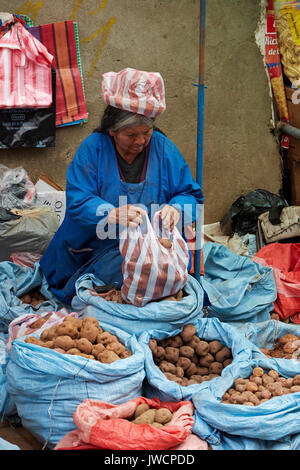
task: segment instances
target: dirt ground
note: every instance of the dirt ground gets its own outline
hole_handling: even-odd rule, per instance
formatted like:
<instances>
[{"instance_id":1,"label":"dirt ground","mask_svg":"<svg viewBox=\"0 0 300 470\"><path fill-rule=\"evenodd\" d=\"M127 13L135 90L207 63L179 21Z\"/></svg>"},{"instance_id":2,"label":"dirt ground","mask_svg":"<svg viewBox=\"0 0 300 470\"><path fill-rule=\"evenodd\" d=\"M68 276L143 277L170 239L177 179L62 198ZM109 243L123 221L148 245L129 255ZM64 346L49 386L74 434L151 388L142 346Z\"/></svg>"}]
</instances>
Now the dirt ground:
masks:
<instances>
[{"instance_id":1,"label":"dirt ground","mask_svg":"<svg viewBox=\"0 0 300 470\"><path fill-rule=\"evenodd\" d=\"M42 450L43 444L36 440L34 436L25 428L21 426L14 427L9 423L4 421L3 423L0 423L0 437L6 441L12 444L16 445L22 450Z\"/></svg>"}]
</instances>

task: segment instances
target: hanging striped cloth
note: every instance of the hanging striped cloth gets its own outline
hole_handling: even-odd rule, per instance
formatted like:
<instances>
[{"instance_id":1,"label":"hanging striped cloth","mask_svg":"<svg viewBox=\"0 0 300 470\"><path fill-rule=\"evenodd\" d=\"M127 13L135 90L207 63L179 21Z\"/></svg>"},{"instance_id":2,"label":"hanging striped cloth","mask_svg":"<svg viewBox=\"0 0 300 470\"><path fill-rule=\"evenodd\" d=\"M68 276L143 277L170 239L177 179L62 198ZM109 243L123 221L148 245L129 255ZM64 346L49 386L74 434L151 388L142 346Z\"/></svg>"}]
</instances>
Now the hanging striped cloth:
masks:
<instances>
[{"instance_id":1,"label":"hanging striped cloth","mask_svg":"<svg viewBox=\"0 0 300 470\"><path fill-rule=\"evenodd\" d=\"M78 61L78 42L76 39L76 25L74 21L65 21L51 24L36 26L29 28L30 33L42 42L54 57L53 65L56 70L56 125L57 127L79 123L86 120L88 116L84 95L83 80Z\"/></svg>"}]
</instances>

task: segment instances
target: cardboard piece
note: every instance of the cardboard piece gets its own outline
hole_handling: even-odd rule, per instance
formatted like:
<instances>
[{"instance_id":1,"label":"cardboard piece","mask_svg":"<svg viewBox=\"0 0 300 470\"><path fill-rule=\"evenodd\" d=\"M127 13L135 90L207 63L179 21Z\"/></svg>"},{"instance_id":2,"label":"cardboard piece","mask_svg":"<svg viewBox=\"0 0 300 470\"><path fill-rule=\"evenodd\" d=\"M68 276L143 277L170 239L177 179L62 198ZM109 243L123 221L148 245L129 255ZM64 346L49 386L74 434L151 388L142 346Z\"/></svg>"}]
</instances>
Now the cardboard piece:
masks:
<instances>
[{"instance_id":1,"label":"cardboard piece","mask_svg":"<svg viewBox=\"0 0 300 470\"><path fill-rule=\"evenodd\" d=\"M66 195L65 191L45 174L41 174L38 179L35 185L37 192L38 202L43 205L50 206L55 212L58 218L60 226L63 221L65 215L66 203Z\"/></svg>"}]
</instances>

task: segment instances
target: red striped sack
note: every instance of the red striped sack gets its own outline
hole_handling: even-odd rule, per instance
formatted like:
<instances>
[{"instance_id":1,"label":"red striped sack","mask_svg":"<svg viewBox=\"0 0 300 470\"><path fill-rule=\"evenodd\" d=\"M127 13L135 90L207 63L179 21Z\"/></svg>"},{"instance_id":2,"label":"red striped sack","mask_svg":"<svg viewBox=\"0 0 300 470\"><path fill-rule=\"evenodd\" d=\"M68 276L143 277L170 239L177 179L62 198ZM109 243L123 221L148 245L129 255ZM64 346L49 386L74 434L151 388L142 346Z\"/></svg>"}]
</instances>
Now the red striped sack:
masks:
<instances>
[{"instance_id":1,"label":"red striped sack","mask_svg":"<svg viewBox=\"0 0 300 470\"><path fill-rule=\"evenodd\" d=\"M103 79L102 84L102 97L104 102L111 106L150 117L155 117L163 113L166 107L165 100L165 92L163 78L158 72L146 72L130 68L126 68L117 73L113 72L109 72L102 75Z\"/></svg>"},{"instance_id":2,"label":"red striped sack","mask_svg":"<svg viewBox=\"0 0 300 470\"><path fill-rule=\"evenodd\" d=\"M147 229L146 233L142 233L141 225L135 228L131 227L126 228L121 234L120 239L120 251L123 257L122 271L123 275L123 284L121 290L122 297L128 303L141 307L152 301L173 295L180 291L185 285L187 281L188 275L189 254L187 245L175 226L171 234L172 248L166 248L159 242L159 238L164 238L164 232L161 237L159 225L160 217L160 212L155 212L153 219L153 227L151 224L149 218L145 216Z\"/></svg>"},{"instance_id":3,"label":"red striped sack","mask_svg":"<svg viewBox=\"0 0 300 470\"><path fill-rule=\"evenodd\" d=\"M21 23L15 23L5 35L1 37L0 42L0 108L48 108L52 103L52 88L51 65L53 57L42 43L32 36Z\"/></svg>"}]
</instances>

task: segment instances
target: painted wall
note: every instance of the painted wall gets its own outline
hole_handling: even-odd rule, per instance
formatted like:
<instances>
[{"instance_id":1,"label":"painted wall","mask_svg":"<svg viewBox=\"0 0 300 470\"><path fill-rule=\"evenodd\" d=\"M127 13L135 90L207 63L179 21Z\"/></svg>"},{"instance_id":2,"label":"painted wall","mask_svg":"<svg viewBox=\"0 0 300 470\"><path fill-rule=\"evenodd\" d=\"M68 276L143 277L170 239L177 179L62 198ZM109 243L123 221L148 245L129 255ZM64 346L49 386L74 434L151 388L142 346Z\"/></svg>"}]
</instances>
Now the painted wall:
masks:
<instances>
[{"instance_id":1,"label":"painted wall","mask_svg":"<svg viewBox=\"0 0 300 470\"><path fill-rule=\"evenodd\" d=\"M34 182L42 171L64 188L66 171L80 142L98 125L104 106L100 97L101 74L108 71L117 71L129 67L160 72L165 79L167 110L156 122L181 150L195 175L196 161L197 89L194 85L198 80L200 0L35 0L25 2L21 0L0 0L0 11L7 11L26 14L31 17L35 25L57 22L72 19L78 22L82 66L89 119L87 125L56 129L56 148L0 150L0 163L13 168L20 165L26 169ZM279 150L269 130L271 115L269 89L261 55L255 41L255 31L260 10L260 0L207 0L206 37L206 83L204 141L204 167L205 223L215 222L221 218L237 197L259 187L277 193L281 185Z\"/></svg>"}]
</instances>

